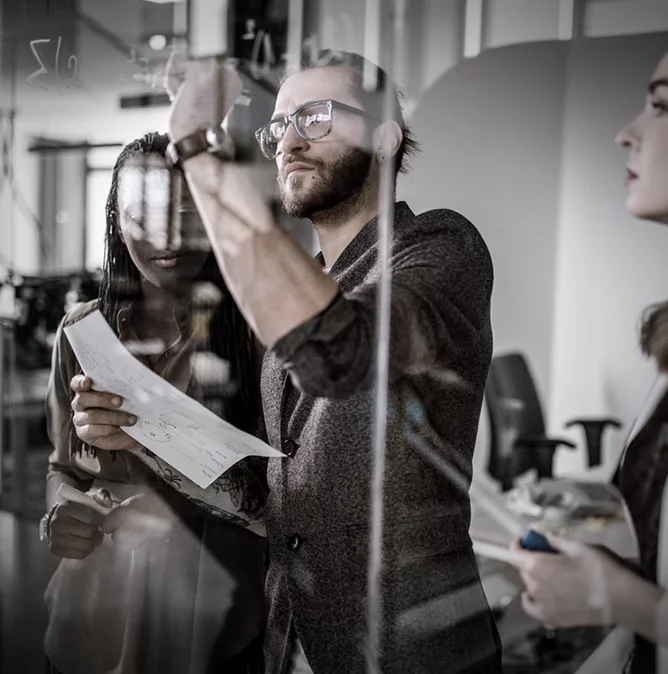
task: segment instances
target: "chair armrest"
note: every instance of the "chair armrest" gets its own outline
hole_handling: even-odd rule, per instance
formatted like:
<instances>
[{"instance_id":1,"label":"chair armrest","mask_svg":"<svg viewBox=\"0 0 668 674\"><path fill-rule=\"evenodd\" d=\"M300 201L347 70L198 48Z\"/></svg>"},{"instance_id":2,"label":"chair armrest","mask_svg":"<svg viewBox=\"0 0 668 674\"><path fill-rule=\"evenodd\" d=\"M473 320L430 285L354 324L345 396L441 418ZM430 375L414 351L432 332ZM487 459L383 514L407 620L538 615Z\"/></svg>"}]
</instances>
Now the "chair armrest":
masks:
<instances>
[{"instance_id":1,"label":"chair armrest","mask_svg":"<svg viewBox=\"0 0 668 674\"><path fill-rule=\"evenodd\" d=\"M622 428L622 424L618 419L612 418L577 418L567 422L565 425L566 429L576 425L581 425L585 428L590 427L599 427L604 429L609 426L619 429Z\"/></svg>"},{"instance_id":2,"label":"chair armrest","mask_svg":"<svg viewBox=\"0 0 668 674\"><path fill-rule=\"evenodd\" d=\"M611 427L619 429L623 426L619 420L612 418L577 418L566 423L566 429L578 425L582 426L585 434L589 466L591 468L601 464L602 437L604 432L607 427Z\"/></svg>"},{"instance_id":3,"label":"chair armrest","mask_svg":"<svg viewBox=\"0 0 668 674\"><path fill-rule=\"evenodd\" d=\"M553 457L555 452L558 447L563 446L571 449L575 449L576 445L570 441L562 438L552 438L545 436L521 436L515 440L515 447L519 449L530 450L531 463L532 467L536 468L539 479L550 478L553 476Z\"/></svg>"},{"instance_id":4,"label":"chair armrest","mask_svg":"<svg viewBox=\"0 0 668 674\"><path fill-rule=\"evenodd\" d=\"M575 443L563 438L553 438L545 436L522 436L517 438L515 443L517 447L538 448L547 448L555 450L560 446L564 446L570 449L576 449Z\"/></svg>"}]
</instances>

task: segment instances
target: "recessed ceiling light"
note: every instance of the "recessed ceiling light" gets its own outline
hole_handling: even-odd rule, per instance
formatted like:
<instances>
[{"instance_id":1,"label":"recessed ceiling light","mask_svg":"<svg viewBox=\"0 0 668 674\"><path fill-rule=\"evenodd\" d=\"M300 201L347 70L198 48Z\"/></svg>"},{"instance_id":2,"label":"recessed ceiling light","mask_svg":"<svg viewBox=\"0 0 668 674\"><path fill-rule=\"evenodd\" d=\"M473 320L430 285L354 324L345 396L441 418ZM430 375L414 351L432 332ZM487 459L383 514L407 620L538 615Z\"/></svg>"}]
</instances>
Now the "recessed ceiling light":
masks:
<instances>
[{"instance_id":1,"label":"recessed ceiling light","mask_svg":"<svg viewBox=\"0 0 668 674\"><path fill-rule=\"evenodd\" d=\"M151 48L156 51L161 51L166 47L167 43L167 39L164 35L160 34L156 34L149 38L148 43Z\"/></svg>"}]
</instances>

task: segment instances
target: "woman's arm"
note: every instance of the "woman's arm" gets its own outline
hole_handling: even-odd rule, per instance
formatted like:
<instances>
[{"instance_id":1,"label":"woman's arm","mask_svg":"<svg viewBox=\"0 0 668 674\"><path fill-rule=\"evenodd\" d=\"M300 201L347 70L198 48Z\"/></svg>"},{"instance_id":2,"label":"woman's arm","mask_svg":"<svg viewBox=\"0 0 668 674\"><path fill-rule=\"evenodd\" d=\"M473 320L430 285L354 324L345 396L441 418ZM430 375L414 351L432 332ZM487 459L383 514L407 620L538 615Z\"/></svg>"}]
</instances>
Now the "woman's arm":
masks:
<instances>
[{"instance_id":1,"label":"woman's arm","mask_svg":"<svg viewBox=\"0 0 668 674\"><path fill-rule=\"evenodd\" d=\"M613 583L614 590L611 594L611 610L612 622L620 624L654 642L661 645L668 646L668 626L665 621L668 616L668 600L663 589L622 567L618 566L615 572L616 577Z\"/></svg>"},{"instance_id":2,"label":"woman's arm","mask_svg":"<svg viewBox=\"0 0 668 674\"><path fill-rule=\"evenodd\" d=\"M89 489L93 480L81 478L72 468L70 463L71 445L76 436L73 431L71 400L71 393L69 383L75 360L61 325L58 329L52 357L52 363L48 386L46 404L47 432L54 449L49 457L46 481L46 504L47 512L57 501L57 491L61 484L65 483L83 491Z\"/></svg>"},{"instance_id":3,"label":"woman's arm","mask_svg":"<svg viewBox=\"0 0 668 674\"><path fill-rule=\"evenodd\" d=\"M71 446L76 436L73 431L72 410L70 404L69 379L76 363L60 324L54 348L47 397L47 431L55 449L50 456L47 474L46 505L49 514L48 538L47 543L52 553L63 558L83 559L92 553L104 539L100 528L103 518L99 513L83 505L60 500L56 494L61 484L68 484L82 491L87 491L94 480L77 473L70 464Z\"/></svg>"}]
</instances>

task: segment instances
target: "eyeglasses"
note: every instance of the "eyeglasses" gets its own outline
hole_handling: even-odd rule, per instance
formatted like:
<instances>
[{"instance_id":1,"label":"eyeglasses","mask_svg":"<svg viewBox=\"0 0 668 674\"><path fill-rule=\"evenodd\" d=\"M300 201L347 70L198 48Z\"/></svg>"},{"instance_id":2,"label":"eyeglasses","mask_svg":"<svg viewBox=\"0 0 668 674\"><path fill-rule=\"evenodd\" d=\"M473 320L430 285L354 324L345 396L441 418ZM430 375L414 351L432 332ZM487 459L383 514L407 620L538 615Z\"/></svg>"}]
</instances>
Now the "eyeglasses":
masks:
<instances>
[{"instance_id":1,"label":"eyeglasses","mask_svg":"<svg viewBox=\"0 0 668 674\"><path fill-rule=\"evenodd\" d=\"M317 141L327 136L332 131L332 110L337 109L377 121L376 117L365 111L333 100L321 100L307 103L290 115L272 120L267 124L256 131L255 136L263 154L268 159L274 159L277 155L278 145L287 133L288 126L291 122L299 136L308 141Z\"/></svg>"}]
</instances>

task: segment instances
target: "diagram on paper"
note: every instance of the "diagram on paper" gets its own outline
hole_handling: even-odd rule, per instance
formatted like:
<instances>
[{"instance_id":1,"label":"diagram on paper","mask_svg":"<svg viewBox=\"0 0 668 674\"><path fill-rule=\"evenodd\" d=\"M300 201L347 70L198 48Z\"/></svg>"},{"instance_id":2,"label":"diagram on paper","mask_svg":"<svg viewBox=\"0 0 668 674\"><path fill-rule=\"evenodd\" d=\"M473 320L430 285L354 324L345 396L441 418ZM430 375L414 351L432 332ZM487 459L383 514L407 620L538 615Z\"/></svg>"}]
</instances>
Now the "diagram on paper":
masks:
<instances>
[{"instance_id":1,"label":"diagram on paper","mask_svg":"<svg viewBox=\"0 0 668 674\"><path fill-rule=\"evenodd\" d=\"M224 472L241 459L250 455L284 458L284 454L275 450L255 436L244 432L219 417L153 372L129 352L111 329L100 312L96 311L65 329L66 335L85 374L90 377L96 390L104 390L123 396L123 410L132 412L139 420L134 426L124 427L124 431L199 486L205 488Z\"/></svg>"}]
</instances>

